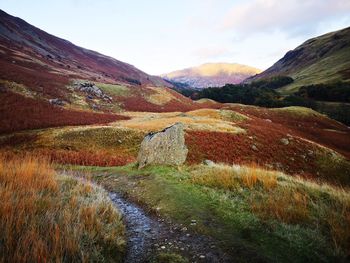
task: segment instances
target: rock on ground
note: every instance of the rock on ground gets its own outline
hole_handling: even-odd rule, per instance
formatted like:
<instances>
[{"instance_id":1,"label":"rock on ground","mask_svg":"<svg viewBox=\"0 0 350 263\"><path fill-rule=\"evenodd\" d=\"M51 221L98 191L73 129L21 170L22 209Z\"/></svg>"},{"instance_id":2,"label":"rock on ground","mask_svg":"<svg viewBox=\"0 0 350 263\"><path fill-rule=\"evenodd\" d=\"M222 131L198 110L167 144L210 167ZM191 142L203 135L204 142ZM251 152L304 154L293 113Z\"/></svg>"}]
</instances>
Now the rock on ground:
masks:
<instances>
[{"instance_id":1,"label":"rock on ground","mask_svg":"<svg viewBox=\"0 0 350 263\"><path fill-rule=\"evenodd\" d=\"M152 164L175 165L179 165L184 163L187 157L188 150L185 144L184 127L182 123L177 123L159 132L151 133L145 136L144 140L142 141L140 149L137 160L138 160L139 168L142 168L148 165Z\"/></svg>"}]
</instances>

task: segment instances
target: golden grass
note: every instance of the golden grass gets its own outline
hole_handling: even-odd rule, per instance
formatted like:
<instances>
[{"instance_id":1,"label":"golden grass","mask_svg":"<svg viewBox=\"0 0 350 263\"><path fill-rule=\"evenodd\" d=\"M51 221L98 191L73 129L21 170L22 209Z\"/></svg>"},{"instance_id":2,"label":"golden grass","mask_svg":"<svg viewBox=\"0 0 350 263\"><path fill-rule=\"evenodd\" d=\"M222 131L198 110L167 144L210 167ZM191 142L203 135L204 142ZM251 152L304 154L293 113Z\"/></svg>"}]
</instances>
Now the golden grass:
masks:
<instances>
[{"instance_id":1,"label":"golden grass","mask_svg":"<svg viewBox=\"0 0 350 263\"><path fill-rule=\"evenodd\" d=\"M218 119L202 116L192 116L186 113L144 113L132 114L128 114L133 119L125 121L120 121L114 124L123 127L145 131L145 132L158 131L163 129L174 124L175 123L180 122L184 124L186 130L194 130L209 131L226 132L238 134L239 133L244 133L245 130L237 126L233 123L229 121L226 121L220 118Z\"/></svg>"},{"instance_id":2,"label":"golden grass","mask_svg":"<svg viewBox=\"0 0 350 263\"><path fill-rule=\"evenodd\" d=\"M190 111L186 113L187 115L200 117L211 118L220 120L227 121L237 122L247 120L250 118L242 114L235 111L229 110L206 109L200 109L198 110Z\"/></svg>"},{"instance_id":3,"label":"golden grass","mask_svg":"<svg viewBox=\"0 0 350 263\"><path fill-rule=\"evenodd\" d=\"M267 190L275 188L277 185L277 178L278 172L265 170L254 165L250 167L238 166L216 165L211 167L203 166L197 166L193 173L192 182L199 184L218 188L231 190L236 189L243 186L243 187L252 188L257 186L261 186Z\"/></svg>"},{"instance_id":4,"label":"golden grass","mask_svg":"<svg viewBox=\"0 0 350 263\"><path fill-rule=\"evenodd\" d=\"M91 184L64 176L57 176L47 160L34 158L30 156L13 157L5 154L0 154L0 163L0 262L81 262L110 260L121 261L125 244L124 239L124 228L120 215L109 201L108 197L103 190Z\"/></svg>"},{"instance_id":5,"label":"golden grass","mask_svg":"<svg viewBox=\"0 0 350 263\"><path fill-rule=\"evenodd\" d=\"M260 202L255 199L251 199L251 207L253 212L257 214L261 217L265 219L271 218L271 217L283 222L288 223L294 224L303 223L310 219L310 210L308 207L309 201L308 196L304 194L297 191L286 191L278 195L271 195L266 198Z\"/></svg>"}]
</instances>

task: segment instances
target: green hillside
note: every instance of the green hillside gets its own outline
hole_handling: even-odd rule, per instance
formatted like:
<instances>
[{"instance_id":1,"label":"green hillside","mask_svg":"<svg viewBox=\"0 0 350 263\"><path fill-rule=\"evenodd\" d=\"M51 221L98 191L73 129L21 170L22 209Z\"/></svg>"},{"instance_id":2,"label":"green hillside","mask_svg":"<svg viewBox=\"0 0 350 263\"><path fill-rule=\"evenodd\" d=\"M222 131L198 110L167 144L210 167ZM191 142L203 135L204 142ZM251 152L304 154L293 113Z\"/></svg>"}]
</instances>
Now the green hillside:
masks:
<instances>
[{"instance_id":1,"label":"green hillside","mask_svg":"<svg viewBox=\"0 0 350 263\"><path fill-rule=\"evenodd\" d=\"M247 80L252 81L279 75L286 75L293 78L294 82L280 89L284 93L291 93L297 91L300 86L321 83L328 83L340 81L350 81L350 27L344 29L313 38L308 40L301 45L285 54L285 56L278 61L272 66L263 72Z\"/></svg>"}]
</instances>

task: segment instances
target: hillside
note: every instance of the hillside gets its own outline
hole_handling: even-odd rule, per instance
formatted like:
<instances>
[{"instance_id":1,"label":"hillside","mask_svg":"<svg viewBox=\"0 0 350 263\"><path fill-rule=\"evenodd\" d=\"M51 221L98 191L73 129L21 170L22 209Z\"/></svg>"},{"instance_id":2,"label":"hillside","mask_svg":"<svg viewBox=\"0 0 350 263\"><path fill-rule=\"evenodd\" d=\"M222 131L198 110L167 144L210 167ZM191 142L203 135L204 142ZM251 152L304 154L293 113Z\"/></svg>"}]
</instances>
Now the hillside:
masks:
<instances>
[{"instance_id":1,"label":"hillside","mask_svg":"<svg viewBox=\"0 0 350 263\"><path fill-rule=\"evenodd\" d=\"M236 64L208 64L171 73L164 78L149 75L128 64L76 45L47 33L0 10L0 262L131 262L178 263L201 262L205 263L258 262L348 262L350 254L350 127L312 109L294 103L301 99L309 102L309 90L299 89L302 93L285 96L278 91L294 83L290 76L278 76L249 83L225 84L229 82L237 83L260 70ZM307 45L310 50L305 54L288 55L276 68L288 68L284 75L309 63L316 40ZM343 54L346 45L334 44L345 35L336 36L331 49L324 53L322 61ZM335 101L348 91L346 85L334 84L332 97ZM178 89L196 83L197 87L220 86L200 89ZM326 92L313 91L317 88L331 89L317 86L310 91L331 98ZM150 52L144 42L140 43L142 50ZM151 26L149 31L139 30L147 34L156 32ZM193 95L187 98L176 91ZM95 12L98 19L106 13ZM327 68L327 72L336 70L336 66ZM137 23L123 18L124 23ZM127 31L132 41L135 35ZM161 17L154 16L158 25ZM308 68L320 64L313 62ZM350 97L344 97L344 105ZM350 116L342 109L341 114Z\"/></svg>"},{"instance_id":2,"label":"hillside","mask_svg":"<svg viewBox=\"0 0 350 263\"><path fill-rule=\"evenodd\" d=\"M289 92L297 91L300 86L321 83L328 83L338 81L350 81L350 27L313 38L308 40L293 50L288 52L270 68L255 76L247 79L248 82L280 75L286 75L292 77L295 82L285 87L280 91Z\"/></svg>"},{"instance_id":3,"label":"hillside","mask_svg":"<svg viewBox=\"0 0 350 263\"><path fill-rule=\"evenodd\" d=\"M190 110L206 106L206 104L198 104L168 88L170 84L159 77L149 75L128 64L90 50L75 45L66 40L51 35L29 24L20 18L14 17L0 10L0 98L2 102L0 115L2 122L1 132L6 132L32 128L40 128L56 126L103 123L121 118L114 114L125 110L163 112L181 110Z\"/></svg>"},{"instance_id":4,"label":"hillside","mask_svg":"<svg viewBox=\"0 0 350 263\"><path fill-rule=\"evenodd\" d=\"M118 81L133 84L140 84L163 85L167 84L158 77L149 75L139 70L133 66L115 59L101 54L75 45L68 41L49 34L29 24L20 18L14 17L0 10L0 23L1 65L1 76L11 80L18 81L20 77L23 83L29 86L33 86L40 83L45 90L45 81L49 77L56 81L56 85L62 84L70 78L81 78L93 80L98 80L101 82L114 82ZM34 70L41 71L41 75L36 83L32 74L25 68L30 68Z\"/></svg>"},{"instance_id":5,"label":"hillside","mask_svg":"<svg viewBox=\"0 0 350 263\"><path fill-rule=\"evenodd\" d=\"M249 66L233 63L207 63L202 65L172 72L161 75L164 79L179 83L184 84L190 87L196 88L217 87L223 86L228 83L232 83L235 84L240 82L248 77L260 72L260 70Z\"/></svg>"}]
</instances>

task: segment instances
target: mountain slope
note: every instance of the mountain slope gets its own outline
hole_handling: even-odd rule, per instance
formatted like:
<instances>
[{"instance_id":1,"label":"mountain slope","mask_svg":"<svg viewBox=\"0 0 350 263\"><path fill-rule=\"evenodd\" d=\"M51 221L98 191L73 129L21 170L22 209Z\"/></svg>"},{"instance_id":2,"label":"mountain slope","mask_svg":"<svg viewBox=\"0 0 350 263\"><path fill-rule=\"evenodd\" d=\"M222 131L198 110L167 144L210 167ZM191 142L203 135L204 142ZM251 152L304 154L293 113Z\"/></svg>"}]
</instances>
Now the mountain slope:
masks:
<instances>
[{"instance_id":1,"label":"mountain slope","mask_svg":"<svg viewBox=\"0 0 350 263\"><path fill-rule=\"evenodd\" d=\"M120 81L135 84L167 85L166 83L157 77L150 76L131 65L93 51L79 47L65 40L49 34L29 24L23 20L12 16L0 10L0 33L1 55L1 72L2 76L13 77L9 72L9 63L14 64L10 71L20 71L24 67L34 67L44 71L47 75L54 74L59 76L64 79L63 75L71 77L75 77L91 79L98 79L102 81ZM28 71L26 76L30 79Z\"/></svg>"},{"instance_id":2,"label":"mountain slope","mask_svg":"<svg viewBox=\"0 0 350 263\"><path fill-rule=\"evenodd\" d=\"M168 80L180 83L196 88L217 87L223 86L228 83L234 84L239 83L246 78L252 75L256 74L260 72L260 70L249 66L232 63L208 63L202 65L172 72L162 75L162 77Z\"/></svg>"},{"instance_id":3,"label":"mountain slope","mask_svg":"<svg viewBox=\"0 0 350 263\"><path fill-rule=\"evenodd\" d=\"M300 86L321 83L325 83L337 81L350 81L350 27L313 38L308 40L293 50L288 52L272 66L263 72L246 80L251 81L279 75L287 75L294 78L294 83L282 89L285 91L296 91Z\"/></svg>"},{"instance_id":4,"label":"mountain slope","mask_svg":"<svg viewBox=\"0 0 350 263\"><path fill-rule=\"evenodd\" d=\"M125 110L134 111L151 111L156 112L190 110L205 106L205 104L196 103L170 89L171 85L159 77L149 75L131 65L87 49L76 46L68 41L49 34L29 24L20 18L14 17L0 10L0 99L7 112L0 112L1 120L8 126L6 130L18 130L34 126L38 128L59 125L75 125L83 123L80 117L84 116L92 123L99 118L96 114L90 116L89 113L98 112L118 113ZM61 110L57 111L57 108L62 108L67 116L74 111L70 116L81 116L75 119L71 118L65 123L65 118L60 118L59 122L52 122L47 119L43 123L38 116L41 109L45 111L45 118L52 115L59 117ZM32 116L27 109L28 100L30 105L37 105L36 125L24 125L23 118L27 124L31 121ZM118 117L110 117L100 116L101 120L112 120ZM21 109L22 117L16 115L17 109ZM84 111L84 114L80 114L75 111ZM11 127L15 122L17 127ZM18 120L11 119L19 117Z\"/></svg>"}]
</instances>

